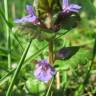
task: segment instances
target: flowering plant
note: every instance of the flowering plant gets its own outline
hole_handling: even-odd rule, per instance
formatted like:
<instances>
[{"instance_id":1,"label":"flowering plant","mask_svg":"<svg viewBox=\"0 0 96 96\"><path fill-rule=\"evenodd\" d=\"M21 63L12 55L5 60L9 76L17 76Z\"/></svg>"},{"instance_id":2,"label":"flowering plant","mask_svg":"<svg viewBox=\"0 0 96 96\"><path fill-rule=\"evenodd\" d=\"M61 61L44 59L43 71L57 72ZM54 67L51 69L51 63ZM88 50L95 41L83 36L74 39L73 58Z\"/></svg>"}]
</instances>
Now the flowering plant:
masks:
<instances>
[{"instance_id":1,"label":"flowering plant","mask_svg":"<svg viewBox=\"0 0 96 96\"><path fill-rule=\"evenodd\" d=\"M67 30L70 26L66 24L71 22L70 21L66 21L67 19L69 20L70 18L73 23L73 21L77 21L79 19L75 19L72 21L73 15L77 16L78 13L81 7L81 6L72 3L72 4L67 0L62 0L62 4L58 5L58 2L53 1L35 0L34 0L34 4L35 8L34 8L30 5L28 5L26 6L26 10L28 15L23 17L20 19L15 19L14 21L16 24L16 28L24 33L29 34L28 36L32 37L30 38L35 38L39 40L47 40L49 44L49 60L50 61L46 60L37 61L36 66L36 68L34 72L35 77L40 80L45 82L46 83L56 74L56 70L52 67L56 59L60 59L67 58L71 57L74 53L76 53L79 48L80 47L74 47L62 48L55 53L54 54L53 45L54 44L53 42L56 38L57 35L59 35L61 29L63 28L64 30L66 29L64 23L68 26ZM57 10L54 10L54 5L58 6L57 7ZM42 9L45 12L43 13L42 14ZM44 7L45 5L43 4L46 4L46 7ZM71 28L73 28L72 25Z\"/></svg>"}]
</instances>

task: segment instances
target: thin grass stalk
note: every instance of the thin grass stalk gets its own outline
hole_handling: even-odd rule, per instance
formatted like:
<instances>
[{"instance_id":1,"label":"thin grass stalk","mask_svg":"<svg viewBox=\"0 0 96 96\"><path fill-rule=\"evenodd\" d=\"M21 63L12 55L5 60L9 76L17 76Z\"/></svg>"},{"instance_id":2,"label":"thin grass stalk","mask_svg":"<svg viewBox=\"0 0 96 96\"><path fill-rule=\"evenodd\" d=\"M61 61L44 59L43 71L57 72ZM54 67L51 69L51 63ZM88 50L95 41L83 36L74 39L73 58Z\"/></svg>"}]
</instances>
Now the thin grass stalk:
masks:
<instances>
[{"instance_id":1,"label":"thin grass stalk","mask_svg":"<svg viewBox=\"0 0 96 96\"><path fill-rule=\"evenodd\" d=\"M51 89L52 84L54 80L54 79L53 77L48 88L47 92L45 96L48 96Z\"/></svg>"},{"instance_id":2,"label":"thin grass stalk","mask_svg":"<svg viewBox=\"0 0 96 96\"><path fill-rule=\"evenodd\" d=\"M60 88L60 72L57 72L56 75L56 89L59 90Z\"/></svg>"},{"instance_id":3,"label":"thin grass stalk","mask_svg":"<svg viewBox=\"0 0 96 96\"><path fill-rule=\"evenodd\" d=\"M27 54L32 41L32 39L31 39L25 50L23 54L17 67L15 71L12 79L10 83L9 87L7 91L6 96L10 96L11 94L11 92L13 88L15 81L18 75L23 64Z\"/></svg>"},{"instance_id":4,"label":"thin grass stalk","mask_svg":"<svg viewBox=\"0 0 96 96\"><path fill-rule=\"evenodd\" d=\"M96 35L95 38L93 49L93 54L91 62L88 70L86 74L86 76L83 83L81 84L80 85L78 89L75 93L75 96L81 96L81 93L80 95L82 89L83 91L84 87L85 89L86 83L87 85L90 77L90 72L94 63L94 61L96 53Z\"/></svg>"},{"instance_id":5,"label":"thin grass stalk","mask_svg":"<svg viewBox=\"0 0 96 96\"><path fill-rule=\"evenodd\" d=\"M8 67L10 71L11 67L11 48L10 37L10 33L8 25L6 23L5 27L6 33L7 31L7 37L6 35L7 39L7 43L8 53ZM5 16L5 17L8 22L8 4L7 0L4 0L4 4Z\"/></svg>"},{"instance_id":6,"label":"thin grass stalk","mask_svg":"<svg viewBox=\"0 0 96 96\"><path fill-rule=\"evenodd\" d=\"M11 10L12 14L12 17L15 18L16 16L16 7L14 2L12 2Z\"/></svg>"}]
</instances>

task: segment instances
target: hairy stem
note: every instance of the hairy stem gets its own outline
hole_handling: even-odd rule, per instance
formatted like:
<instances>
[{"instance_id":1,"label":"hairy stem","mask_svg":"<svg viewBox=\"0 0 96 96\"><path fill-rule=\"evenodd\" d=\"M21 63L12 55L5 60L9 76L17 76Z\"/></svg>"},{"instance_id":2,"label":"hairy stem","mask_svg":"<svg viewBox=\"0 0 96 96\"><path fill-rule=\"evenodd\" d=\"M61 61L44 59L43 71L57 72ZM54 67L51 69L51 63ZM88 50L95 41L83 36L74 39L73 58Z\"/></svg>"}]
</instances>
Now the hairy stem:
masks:
<instances>
[{"instance_id":1,"label":"hairy stem","mask_svg":"<svg viewBox=\"0 0 96 96\"><path fill-rule=\"evenodd\" d=\"M54 60L53 47L53 41L50 41L49 44L49 63L53 65L54 64ZM56 88L59 89L60 89L60 74L61 73L57 72L56 77Z\"/></svg>"},{"instance_id":2,"label":"hairy stem","mask_svg":"<svg viewBox=\"0 0 96 96\"><path fill-rule=\"evenodd\" d=\"M53 41L49 41L49 63L51 64L55 63L53 61Z\"/></svg>"}]
</instances>

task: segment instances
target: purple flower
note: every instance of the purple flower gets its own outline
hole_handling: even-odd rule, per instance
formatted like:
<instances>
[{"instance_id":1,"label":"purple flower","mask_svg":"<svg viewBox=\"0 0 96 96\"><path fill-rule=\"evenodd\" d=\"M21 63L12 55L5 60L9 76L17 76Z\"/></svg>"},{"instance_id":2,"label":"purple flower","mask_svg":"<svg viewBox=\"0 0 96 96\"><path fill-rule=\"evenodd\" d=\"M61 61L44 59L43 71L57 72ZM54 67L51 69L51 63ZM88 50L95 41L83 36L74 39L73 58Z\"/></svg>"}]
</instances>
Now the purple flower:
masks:
<instances>
[{"instance_id":1,"label":"purple flower","mask_svg":"<svg viewBox=\"0 0 96 96\"><path fill-rule=\"evenodd\" d=\"M36 67L35 72L34 70L34 74L37 79L42 81L46 83L53 77L56 73L55 69L49 64L47 60L40 60L42 61L38 61Z\"/></svg>"},{"instance_id":2,"label":"purple flower","mask_svg":"<svg viewBox=\"0 0 96 96\"><path fill-rule=\"evenodd\" d=\"M26 12L27 10L28 15L23 17L20 19L15 19L15 23L28 23L29 22L35 24L38 20L37 16L35 14L33 9L31 5L27 5L26 8Z\"/></svg>"},{"instance_id":3,"label":"purple flower","mask_svg":"<svg viewBox=\"0 0 96 96\"><path fill-rule=\"evenodd\" d=\"M76 4L69 4L69 1L67 0L63 0L62 7L63 13L76 12L76 13L79 12L79 11L81 7L82 6L80 6Z\"/></svg>"}]
</instances>

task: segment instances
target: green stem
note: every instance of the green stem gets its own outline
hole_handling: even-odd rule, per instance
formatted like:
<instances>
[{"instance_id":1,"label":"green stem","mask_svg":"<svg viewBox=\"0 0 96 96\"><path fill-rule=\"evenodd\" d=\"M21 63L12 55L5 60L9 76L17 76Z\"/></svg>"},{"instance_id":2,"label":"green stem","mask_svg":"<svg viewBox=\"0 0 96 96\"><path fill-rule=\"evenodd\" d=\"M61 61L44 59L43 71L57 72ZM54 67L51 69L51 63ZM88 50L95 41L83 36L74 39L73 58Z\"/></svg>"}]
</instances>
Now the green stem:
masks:
<instances>
[{"instance_id":1,"label":"green stem","mask_svg":"<svg viewBox=\"0 0 96 96\"><path fill-rule=\"evenodd\" d=\"M53 46L53 40L50 40L49 43L49 63L53 65L55 60L54 59ZM57 72L56 77L56 88L59 89L60 89L60 74L61 73ZM50 83L50 82L49 81L49 83Z\"/></svg>"},{"instance_id":2,"label":"green stem","mask_svg":"<svg viewBox=\"0 0 96 96\"><path fill-rule=\"evenodd\" d=\"M11 65L11 48L10 37L10 33L8 25L6 24L5 28L7 29L5 29L7 33L7 41L8 53L8 67L10 71ZM7 0L4 0L4 3L5 15L6 20L8 21L8 8L7 3L8 5Z\"/></svg>"},{"instance_id":3,"label":"green stem","mask_svg":"<svg viewBox=\"0 0 96 96\"><path fill-rule=\"evenodd\" d=\"M16 79L19 73L23 63L25 59L27 54L32 41L32 39L31 39L23 54L17 67L15 71L11 82L7 91L6 96L10 96L11 94L12 89Z\"/></svg>"},{"instance_id":4,"label":"green stem","mask_svg":"<svg viewBox=\"0 0 96 96\"><path fill-rule=\"evenodd\" d=\"M54 61L53 63L53 40L51 40L48 42L48 46L49 50L48 49L49 55L49 64L53 65ZM52 85L53 79L52 80L48 82L48 88L47 92L45 96L48 96Z\"/></svg>"},{"instance_id":5,"label":"green stem","mask_svg":"<svg viewBox=\"0 0 96 96\"><path fill-rule=\"evenodd\" d=\"M55 63L53 61L53 41L49 41L49 63L51 64Z\"/></svg>"}]
</instances>

